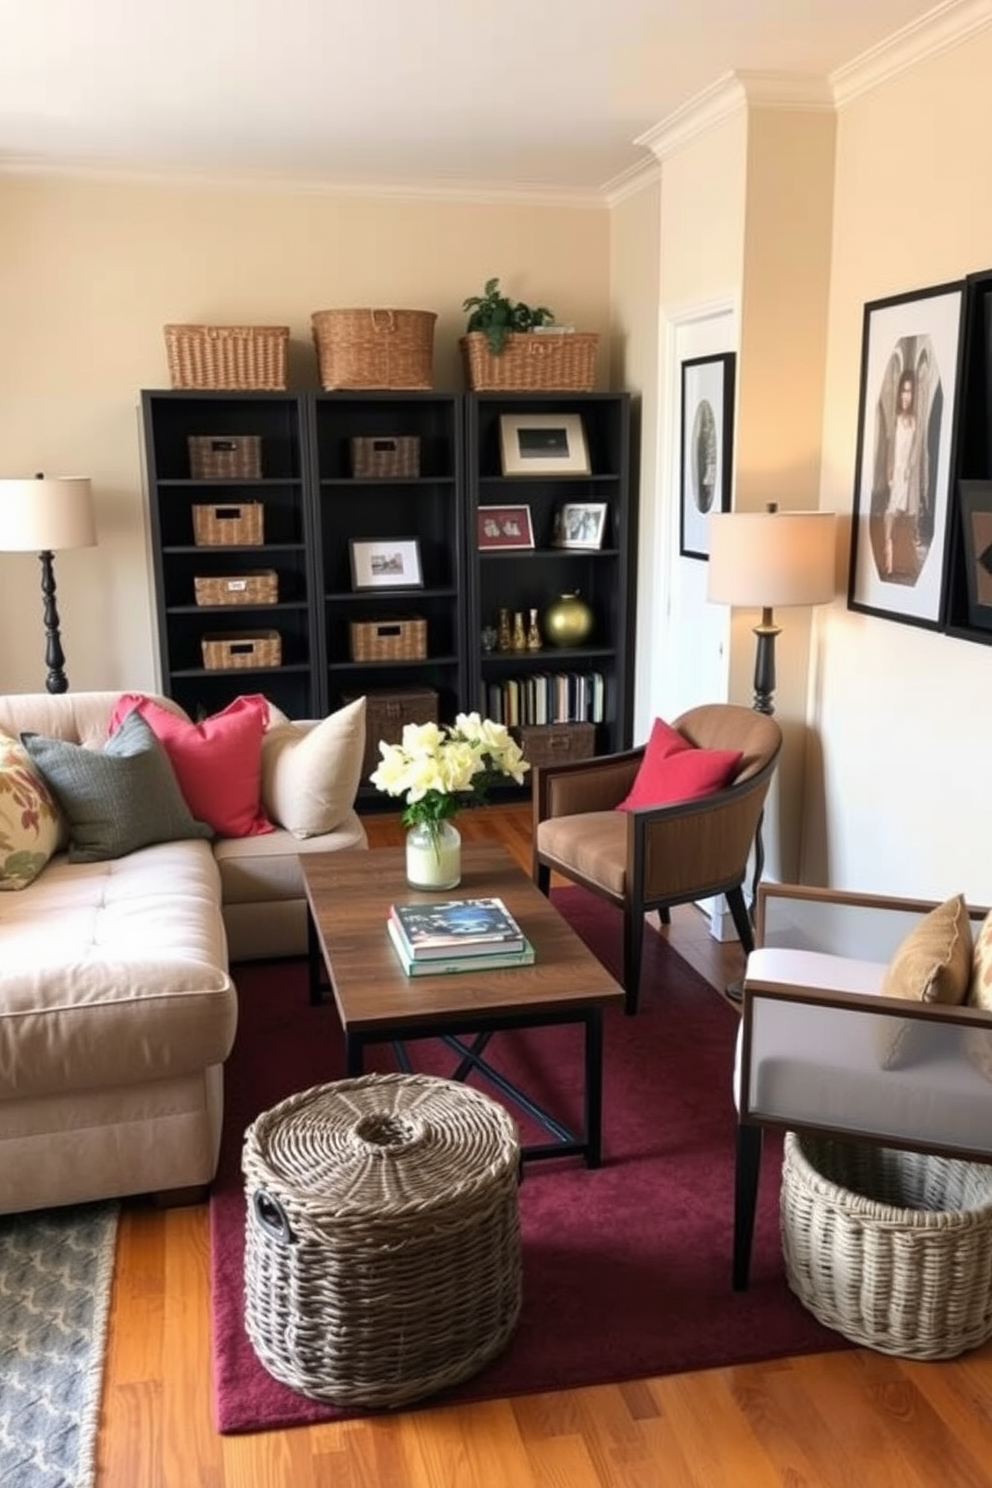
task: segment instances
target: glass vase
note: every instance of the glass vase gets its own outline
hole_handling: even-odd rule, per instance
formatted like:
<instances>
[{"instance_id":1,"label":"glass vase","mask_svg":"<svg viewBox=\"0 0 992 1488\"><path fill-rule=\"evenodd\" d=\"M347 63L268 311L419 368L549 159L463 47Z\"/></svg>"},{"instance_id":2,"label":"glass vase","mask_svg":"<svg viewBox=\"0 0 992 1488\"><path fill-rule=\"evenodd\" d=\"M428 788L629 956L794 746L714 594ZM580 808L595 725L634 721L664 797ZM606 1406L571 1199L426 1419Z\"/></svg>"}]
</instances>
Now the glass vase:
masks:
<instances>
[{"instance_id":1,"label":"glass vase","mask_svg":"<svg viewBox=\"0 0 992 1488\"><path fill-rule=\"evenodd\" d=\"M405 845L407 882L413 889L446 890L457 886L461 879L461 835L450 820L442 820L434 827L423 824L416 824L408 830Z\"/></svg>"}]
</instances>

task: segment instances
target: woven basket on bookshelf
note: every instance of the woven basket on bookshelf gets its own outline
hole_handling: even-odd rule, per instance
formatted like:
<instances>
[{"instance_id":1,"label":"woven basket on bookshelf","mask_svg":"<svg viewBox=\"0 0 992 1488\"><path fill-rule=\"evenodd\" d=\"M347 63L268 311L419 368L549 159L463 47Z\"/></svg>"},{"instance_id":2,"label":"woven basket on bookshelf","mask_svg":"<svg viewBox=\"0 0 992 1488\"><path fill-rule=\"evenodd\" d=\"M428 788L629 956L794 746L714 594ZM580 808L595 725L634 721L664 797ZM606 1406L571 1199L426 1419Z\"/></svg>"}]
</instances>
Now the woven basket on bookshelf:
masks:
<instances>
[{"instance_id":1,"label":"woven basket on bookshelf","mask_svg":"<svg viewBox=\"0 0 992 1488\"><path fill-rule=\"evenodd\" d=\"M256 605L275 604L278 600L278 573L274 570L263 570L234 575L194 577L194 595L196 606Z\"/></svg>"},{"instance_id":2,"label":"woven basket on bookshelf","mask_svg":"<svg viewBox=\"0 0 992 1488\"><path fill-rule=\"evenodd\" d=\"M194 504L193 509L194 541L197 546L257 546L263 544L263 504L259 502L211 504Z\"/></svg>"},{"instance_id":3,"label":"woven basket on bookshelf","mask_svg":"<svg viewBox=\"0 0 992 1488\"><path fill-rule=\"evenodd\" d=\"M352 474L357 478L374 478L415 477L419 475L420 439L416 436L362 436L351 438L350 445Z\"/></svg>"},{"instance_id":4,"label":"woven basket on bookshelf","mask_svg":"<svg viewBox=\"0 0 992 1488\"><path fill-rule=\"evenodd\" d=\"M322 387L326 390L342 388L365 389L431 389L433 385L433 343L436 313L421 310L357 308L353 309L330 309L311 313L311 322Z\"/></svg>"},{"instance_id":5,"label":"woven basket on bookshelf","mask_svg":"<svg viewBox=\"0 0 992 1488\"><path fill-rule=\"evenodd\" d=\"M207 634L202 637L201 646L204 667L208 670L220 670L263 667L277 667L281 665L281 638L279 633L274 631L232 632L222 634Z\"/></svg>"},{"instance_id":6,"label":"woven basket on bookshelf","mask_svg":"<svg viewBox=\"0 0 992 1488\"><path fill-rule=\"evenodd\" d=\"M205 480L257 478L261 476L261 437L256 435L208 435L187 437L191 478Z\"/></svg>"},{"instance_id":7,"label":"woven basket on bookshelf","mask_svg":"<svg viewBox=\"0 0 992 1488\"><path fill-rule=\"evenodd\" d=\"M467 383L472 390L528 391L539 390L593 391L595 383L596 354L599 338L598 333L565 332L555 333L514 332L508 335L503 351L497 355L491 352L485 332L475 331L460 337Z\"/></svg>"},{"instance_id":8,"label":"woven basket on bookshelf","mask_svg":"<svg viewBox=\"0 0 992 1488\"><path fill-rule=\"evenodd\" d=\"M197 324L166 324L164 328L171 384L175 388L248 390L283 390L286 386L286 354L289 337L289 326L217 326Z\"/></svg>"},{"instance_id":9,"label":"woven basket on bookshelf","mask_svg":"<svg viewBox=\"0 0 992 1488\"><path fill-rule=\"evenodd\" d=\"M358 662L425 659L427 654L427 620L419 617L396 618L386 620L350 623L350 639L352 659Z\"/></svg>"}]
</instances>

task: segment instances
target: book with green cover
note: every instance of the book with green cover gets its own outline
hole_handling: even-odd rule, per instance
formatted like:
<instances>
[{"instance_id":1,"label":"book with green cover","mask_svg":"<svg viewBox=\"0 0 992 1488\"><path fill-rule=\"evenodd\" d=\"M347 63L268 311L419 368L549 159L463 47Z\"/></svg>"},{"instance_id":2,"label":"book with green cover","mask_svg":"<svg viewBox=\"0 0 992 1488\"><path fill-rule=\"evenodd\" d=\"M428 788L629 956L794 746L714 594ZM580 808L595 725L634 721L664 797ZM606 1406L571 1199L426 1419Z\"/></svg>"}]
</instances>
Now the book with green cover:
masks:
<instances>
[{"instance_id":1,"label":"book with green cover","mask_svg":"<svg viewBox=\"0 0 992 1488\"><path fill-rule=\"evenodd\" d=\"M387 927L392 945L406 974L411 977L452 973L487 972L496 969L534 965L535 954L533 945L525 939L520 950L498 950L486 954L460 955L453 953L446 957L423 960L416 960L410 957L406 950L395 921L388 919Z\"/></svg>"},{"instance_id":2,"label":"book with green cover","mask_svg":"<svg viewBox=\"0 0 992 1488\"><path fill-rule=\"evenodd\" d=\"M389 914L389 923L396 926L408 957L413 960L448 958L453 955L488 953L495 948L506 952L523 950L525 939L522 930L501 899L491 897L422 903L392 904Z\"/></svg>"}]
</instances>

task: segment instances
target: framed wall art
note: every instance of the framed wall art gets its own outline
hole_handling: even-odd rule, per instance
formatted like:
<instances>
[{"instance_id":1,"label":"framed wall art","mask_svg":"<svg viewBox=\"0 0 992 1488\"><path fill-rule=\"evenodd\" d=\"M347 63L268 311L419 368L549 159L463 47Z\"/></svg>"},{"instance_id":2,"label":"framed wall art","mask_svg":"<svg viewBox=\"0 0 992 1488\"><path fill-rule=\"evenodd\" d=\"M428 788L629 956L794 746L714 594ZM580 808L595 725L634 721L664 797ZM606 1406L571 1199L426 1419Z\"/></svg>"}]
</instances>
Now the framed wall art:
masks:
<instances>
[{"instance_id":1,"label":"framed wall art","mask_svg":"<svg viewBox=\"0 0 992 1488\"><path fill-rule=\"evenodd\" d=\"M535 413L531 414L506 414L500 416L500 440L502 475L543 476L547 474L589 475L590 471L588 450L580 414Z\"/></svg>"},{"instance_id":2,"label":"framed wall art","mask_svg":"<svg viewBox=\"0 0 992 1488\"><path fill-rule=\"evenodd\" d=\"M415 539L373 539L365 540L351 539L350 547L352 590L421 588L423 584L419 541Z\"/></svg>"},{"instance_id":3,"label":"framed wall art","mask_svg":"<svg viewBox=\"0 0 992 1488\"><path fill-rule=\"evenodd\" d=\"M856 463L848 594L849 609L929 628L941 627L945 598L949 503L959 375L964 285L956 282L867 303L864 308Z\"/></svg>"},{"instance_id":4,"label":"framed wall art","mask_svg":"<svg viewBox=\"0 0 992 1488\"><path fill-rule=\"evenodd\" d=\"M986 630L992 630L992 480L961 480L959 484L961 527L967 584L969 620L973 626Z\"/></svg>"},{"instance_id":5,"label":"framed wall art","mask_svg":"<svg viewBox=\"0 0 992 1488\"><path fill-rule=\"evenodd\" d=\"M530 508L526 505L488 505L477 508L477 544L479 549L533 549L535 545Z\"/></svg>"},{"instance_id":6,"label":"framed wall art","mask_svg":"<svg viewBox=\"0 0 992 1488\"><path fill-rule=\"evenodd\" d=\"M731 497L734 393L736 357L734 352L689 359L681 363L680 555L705 560L709 557L708 518L711 512L729 511Z\"/></svg>"}]
</instances>

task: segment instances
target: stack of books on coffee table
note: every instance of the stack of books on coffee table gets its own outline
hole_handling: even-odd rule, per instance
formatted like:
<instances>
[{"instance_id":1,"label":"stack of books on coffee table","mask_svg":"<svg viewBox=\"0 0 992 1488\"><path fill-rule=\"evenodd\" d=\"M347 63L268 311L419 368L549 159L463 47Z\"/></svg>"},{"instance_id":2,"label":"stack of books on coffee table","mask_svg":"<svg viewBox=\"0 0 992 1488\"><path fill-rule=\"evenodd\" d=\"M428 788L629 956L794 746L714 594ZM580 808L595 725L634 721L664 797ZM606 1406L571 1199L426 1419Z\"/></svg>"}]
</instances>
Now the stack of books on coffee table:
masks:
<instances>
[{"instance_id":1,"label":"stack of books on coffee table","mask_svg":"<svg viewBox=\"0 0 992 1488\"><path fill-rule=\"evenodd\" d=\"M501 967L517 967L534 964L534 949L501 899L493 897L410 904L392 904L386 924L390 939L407 976L494 970Z\"/></svg>"}]
</instances>

